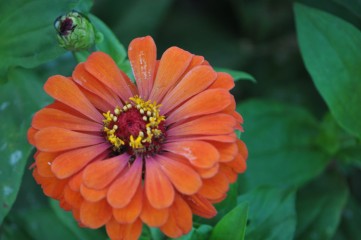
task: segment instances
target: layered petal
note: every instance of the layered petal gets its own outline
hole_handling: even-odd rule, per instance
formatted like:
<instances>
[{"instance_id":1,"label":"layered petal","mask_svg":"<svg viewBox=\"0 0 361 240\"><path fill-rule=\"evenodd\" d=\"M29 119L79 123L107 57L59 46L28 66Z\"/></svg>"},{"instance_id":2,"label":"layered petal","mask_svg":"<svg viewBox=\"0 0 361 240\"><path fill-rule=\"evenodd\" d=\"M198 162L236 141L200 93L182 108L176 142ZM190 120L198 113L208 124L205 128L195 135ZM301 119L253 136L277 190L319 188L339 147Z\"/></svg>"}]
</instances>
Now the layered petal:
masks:
<instances>
[{"instance_id":1,"label":"layered petal","mask_svg":"<svg viewBox=\"0 0 361 240\"><path fill-rule=\"evenodd\" d=\"M102 200L98 202L91 202L83 201L80 208L80 217L81 223L90 228L98 228L106 224L111 219L112 215L111 207L109 205L106 200Z\"/></svg>"},{"instance_id":2,"label":"layered petal","mask_svg":"<svg viewBox=\"0 0 361 240\"><path fill-rule=\"evenodd\" d=\"M51 165L51 169L54 174L60 179L67 178L72 175L76 173L86 166L90 162L107 149L109 148L108 144L102 143L103 144L94 145L89 147L77 149L63 153L57 156Z\"/></svg>"},{"instance_id":3,"label":"layered petal","mask_svg":"<svg viewBox=\"0 0 361 240\"><path fill-rule=\"evenodd\" d=\"M101 122L103 118L102 116L84 95L74 82L68 78L58 75L50 77L44 86L45 91L52 97L57 100L65 104L83 114L93 120L97 122Z\"/></svg>"},{"instance_id":4,"label":"layered petal","mask_svg":"<svg viewBox=\"0 0 361 240\"><path fill-rule=\"evenodd\" d=\"M167 114L172 109L188 99L193 96L207 88L214 81L216 77L216 73L211 67L207 66L197 66L185 75L174 88L174 89L169 92L164 98L162 102L162 110L163 114Z\"/></svg>"},{"instance_id":5,"label":"layered petal","mask_svg":"<svg viewBox=\"0 0 361 240\"><path fill-rule=\"evenodd\" d=\"M143 202L143 191L142 184L138 184L137 190L134 196L128 205L123 208L113 208L113 215L117 222L126 224L133 223L139 216L142 210Z\"/></svg>"},{"instance_id":6,"label":"layered petal","mask_svg":"<svg viewBox=\"0 0 361 240\"><path fill-rule=\"evenodd\" d=\"M138 158L134 160L133 164L123 171L123 174L119 176L117 180L113 182L108 191L107 195L107 199L110 205L115 208L122 208L129 204L135 193L141 179L142 169L142 158Z\"/></svg>"},{"instance_id":7,"label":"layered petal","mask_svg":"<svg viewBox=\"0 0 361 240\"><path fill-rule=\"evenodd\" d=\"M146 163L145 186L145 191L147 198L149 202L154 208L159 209L166 208L170 206L173 202L175 193L174 189L171 183L165 174L161 169L161 167L157 160L150 157L147 159Z\"/></svg>"},{"instance_id":8,"label":"layered petal","mask_svg":"<svg viewBox=\"0 0 361 240\"><path fill-rule=\"evenodd\" d=\"M231 102L231 98L230 94L226 90L220 89L210 89L212 90L207 90L200 93L193 97L177 108L172 112L171 112L167 118L167 123L170 124L186 119L193 117L198 116L215 113L220 111L226 108Z\"/></svg>"},{"instance_id":9,"label":"layered petal","mask_svg":"<svg viewBox=\"0 0 361 240\"><path fill-rule=\"evenodd\" d=\"M169 213L169 208L157 209L152 206L149 202L146 196L144 194L143 200L143 204L142 211L140 217L143 222L152 227L158 227L164 225L168 219Z\"/></svg>"},{"instance_id":10,"label":"layered petal","mask_svg":"<svg viewBox=\"0 0 361 240\"><path fill-rule=\"evenodd\" d=\"M131 89L134 88L130 85L134 85L128 79L123 77L118 68L116 64L112 58L106 54L102 52L95 52L90 55L85 63L85 69L92 75L110 89L117 93L117 94L124 102L134 95Z\"/></svg>"},{"instance_id":11,"label":"layered petal","mask_svg":"<svg viewBox=\"0 0 361 240\"><path fill-rule=\"evenodd\" d=\"M91 92L95 94L105 101L112 105L114 109L114 107L122 104L120 100L115 93L103 84L86 70L85 67L85 63L81 63L76 66L76 67L72 75L74 81L81 86Z\"/></svg>"},{"instance_id":12,"label":"layered petal","mask_svg":"<svg viewBox=\"0 0 361 240\"><path fill-rule=\"evenodd\" d=\"M190 64L192 58L192 54L179 48L175 47L171 47L165 51L161 58L152 90L149 98L157 102L161 102L161 100L171 87L173 87L179 80L182 75Z\"/></svg>"},{"instance_id":13,"label":"layered petal","mask_svg":"<svg viewBox=\"0 0 361 240\"><path fill-rule=\"evenodd\" d=\"M99 190L104 188L112 182L124 168L127 165L130 158L127 154L123 154L112 158L103 160L92 163L87 166L83 173L83 182L87 187Z\"/></svg>"},{"instance_id":14,"label":"layered petal","mask_svg":"<svg viewBox=\"0 0 361 240\"><path fill-rule=\"evenodd\" d=\"M138 239L141 234L142 228L142 222L139 220L131 224L120 224L114 219L113 219L106 224L106 231L109 237L113 240L134 240Z\"/></svg>"},{"instance_id":15,"label":"layered petal","mask_svg":"<svg viewBox=\"0 0 361 240\"><path fill-rule=\"evenodd\" d=\"M168 237L176 238L188 233L192 228L192 212L190 208L186 202L177 194L173 205L171 209L170 207L170 212L169 217L166 223L162 226L160 228L164 234L165 233Z\"/></svg>"},{"instance_id":16,"label":"layered petal","mask_svg":"<svg viewBox=\"0 0 361 240\"><path fill-rule=\"evenodd\" d=\"M196 193L200 188L202 184L201 178L200 178L198 173L190 167L174 159L165 157L160 155L161 156L157 156L157 160L159 163L163 171L167 176L178 191L184 194L189 195Z\"/></svg>"}]
</instances>

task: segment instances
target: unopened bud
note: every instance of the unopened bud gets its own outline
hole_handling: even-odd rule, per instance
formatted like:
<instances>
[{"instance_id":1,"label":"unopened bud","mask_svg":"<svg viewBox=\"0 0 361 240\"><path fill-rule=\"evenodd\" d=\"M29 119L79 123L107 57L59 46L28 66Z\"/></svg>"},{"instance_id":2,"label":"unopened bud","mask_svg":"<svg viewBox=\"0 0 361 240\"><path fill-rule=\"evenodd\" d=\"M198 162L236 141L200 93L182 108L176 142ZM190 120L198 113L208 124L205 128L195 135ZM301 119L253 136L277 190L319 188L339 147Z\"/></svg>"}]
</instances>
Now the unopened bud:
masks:
<instances>
[{"instance_id":1,"label":"unopened bud","mask_svg":"<svg viewBox=\"0 0 361 240\"><path fill-rule=\"evenodd\" d=\"M86 16L74 10L64 15L60 16L54 21L54 26L58 34L57 36L58 40L60 46L68 50L73 51L85 50L91 48L95 43L95 33L94 28L89 19Z\"/></svg>"}]
</instances>

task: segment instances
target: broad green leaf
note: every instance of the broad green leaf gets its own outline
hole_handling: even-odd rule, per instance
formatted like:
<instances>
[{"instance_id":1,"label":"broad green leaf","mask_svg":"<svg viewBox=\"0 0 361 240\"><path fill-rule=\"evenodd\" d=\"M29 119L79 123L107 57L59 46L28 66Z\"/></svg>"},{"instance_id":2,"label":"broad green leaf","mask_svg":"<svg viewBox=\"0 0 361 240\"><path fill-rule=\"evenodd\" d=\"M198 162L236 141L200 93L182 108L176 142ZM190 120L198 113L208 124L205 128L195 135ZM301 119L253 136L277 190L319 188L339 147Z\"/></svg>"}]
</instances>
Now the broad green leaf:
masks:
<instances>
[{"instance_id":1,"label":"broad green leaf","mask_svg":"<svg viewBox=\"0 0 361 240\"><path fill-rule=\"evenodd\" d=\"M218 72L225 72L231 75L234 79L234 81L244 80L253 81L251 82L256 82L255 78L251 75L245 72L241 71L235 70L224 68L220 68L216 67L215 70Z\"/></svg>"},{"instance_id":2,"label":"broad green leaf","mask_svg":"<svg viewBox=\"0 0 361 240\"><path fill-rule=\"evenodd\" d=\"M361 75L361 55L358 53L361 45L361 32L355 27L349 23L339 18L325 12L296 3L295 6L297 33L303 59L308 70L318 90L324 99L333 115L339 124L351 134L360 138L361 136L361 111L359 111L359 104L361 100L361 83L360 79Z\"/></svg>"},{"instance_id":3,"label":"broad green leaf","mask_svg":"<svg viewBox=\"0 0 361 240\"><path fill-rule=\"evenodd\" d=\"M361 230L360 226L361 218L361 206L360 202L355 199L356 198L350 196L348 202L346 206L343 210L341 217L341 223L338 229L339 236L340 235L344 237L342 238L346 240L353 239L361 239ZM338 239L334 238L334 240Z\"/></svg>"},{"instance_id":4,"label":"broad green leaf","mask_svg":"<svg viewBox=\"0 0 361 240\"><path fill-rule=\"evenodd\" d=\"M248 202L241 202L241 203L221 219L214 228L211 235L210 239L213 240L229 239L240 240L244 239L247 221L248 212L249 204Z\"/></svg>"},{"instance_id":5,"label":"broad green leaf","mask_svg":"<svg viewBox=\"0 0 361 240\"><path fill-rule=\"evenodd\" d=\"M76 9L85 12L89 11L92 1L88 0L58 0L54 1L42 0L31 1L23 0L14 0L12 1L0 1L0 30L1 34L0 43L0 82L4 82L8 78L7 73L8 69L15 66L19 66L27 68L32 68L48 61L56 58L65 53L65 51L59 47L56 38L56 31L54 30L53 23L58 16L72 9Z\"/></svg>"},{"instance_id":6,"label":"broad green leaf","mask_svg":"<svg viewBox=\"0 0 361 240\"><path fill-rule=\"evenodd\" d=\"M242 140L246 143L249 153L249 158L247 162L248 168L244 175L244 184L250 189L263 185L282 186L299 186L318 175L325 167L329 161L329 157L322 150L317 144L317 138L319 134L319 129L318 122L305 109L295 106L268 101L255 100L251 100L237 105L237 111L242 114L244 121L244 131L242 134Z\"/></svg>"},{"instance_id":7,"label":"broad green leaf","mask_svg":"<svg viewBox=\"0 0 361 240\"><path fill-rule=\"evenodd\" d=\"M0 128L1 135L0 136L0 224L11 208L16 198L23 174L27 158L31 151L31 147L27 141L26 133L30 125L31 115L34 111L45 105L49 101L42 88L42 83L36 80L36 75L28 70L18 69L13 69L8 73L12 80L1 86L0 91L0 117L1 121Z\"/></svg>"},{"instance_id":8,"label":"broad green leaf","mask_svg":"<svg viewBox=\"0 0 361 240\"><path fill-rule=\"evenodd\" d=\"M295 191L288 189L283 189L267 187L259 187L238 198L238 203L249 202L248 224L246 230L245 239L260 240L286 240L293 239L296 225L295 196Z\"/></svg>"},{"instance_id":9,"label":"broad green leaf","mask_svg":"<svg viewBox=\"0 0 361 240\"><path fill-rule=\"evenodd\" d=\"M37 209L33 209L31 208L27 210L19 212L11 216L10 219L14 223L26 233L32 239L50 239L54 240L75 239L79 239L57 218L52 210L47 206Z\"/></svg>"},{"instance_id":10,"label":"broad green leaf","mask_svg":"<svg viewBox=\"0 0 361 240\"><path fill-rule=\"evenodd\" d=\"M324 240L331 239L335 232L339 224L342 212L347 200L348 194L347 184L343 178L333 173L334 174L326 174L321 176L302 188L298 194L296 207L298 215L297 218L297 239L316 239Z\"/></svg>"},{"instance_id":11,"label":"broad green leaf","mask_svg":"<svg viewBox=\"0 0 361 240\"><path fill-rule=\"evenodd\" d=\"M100 20L100 19L95 16L89 13L89 17L97 32L99 32L103 35L101 41L98 43L96 43L96 48L97 50L102 51L110 55L119 67L124 62L127 55L127 53L124 47L113 33L107 26L107 25Z\"/></svg>"},{"instance_id":12,"label":"broad green leaf","mask_svg":"<svg viewBox=\"0 0 361 240\"><path fill-rule=\"evenodd\" d=\"M361 18L361 1L359 0L332 0L334 1L345 7L354 14Z\"/></svg>"},{"instance_id":13,"label":"broad green leaf","mask_svg":"<svg viewBox=\"0 0 361 240\"><path fill-rule=\"evenodd\" d=\"M191 231L187 234L175 239L176 240L206 240L210 239L210 237L213 227L210 226L205 224L203 224L197 227L193 227Z\"/></svg>"},{"instance_id":14,"label":"broad green leaf","mask_svg":"<svg viewBox=\"0 0 361 240\"><path fill-rule=\"evenodd\" d=\"M357 145L345 148L339 151L336 155L336 159L337 159L341 162L347 165L351 165L361 168L361 145L359 144L357 144Z\"/></svg>"}]
</instances>

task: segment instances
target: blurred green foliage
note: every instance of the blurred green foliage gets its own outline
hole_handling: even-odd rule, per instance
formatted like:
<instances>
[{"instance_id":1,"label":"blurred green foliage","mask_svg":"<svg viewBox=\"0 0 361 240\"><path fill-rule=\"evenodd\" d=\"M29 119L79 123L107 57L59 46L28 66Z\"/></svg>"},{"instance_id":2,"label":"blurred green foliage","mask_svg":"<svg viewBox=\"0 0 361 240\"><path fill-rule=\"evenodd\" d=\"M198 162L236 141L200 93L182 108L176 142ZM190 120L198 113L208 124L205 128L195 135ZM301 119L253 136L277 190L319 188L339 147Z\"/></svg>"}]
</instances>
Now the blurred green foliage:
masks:
<instances>
[{"instance_id":1,"label":"blurred green foliage","mask_svg":"<svg viewBox=\"0 0 361 240\"><path fill-rule=\"evenodd\" d=\"M76 63L74 57L57 46L53 22L58 16L72 9L80 11L89 16L98 30L104 35L104 41L96 47L112 55L121 69L130 74L125 48L133 38L151 34L157 44L159 56L166 48L175 45L206 58L217 69L227 69L237 79L253 81L237 81L236 86L232 91L237 101L237 110L243 115L245 132L240 135L249 149L248 169L231 187L227 198L216 206L219 213L214 219L206 220L195 216L192 232L178 239L187 240L218 239L295 239L346 240L361 239L361 126L359 106L361 102L361 13L361 0L300 0L296 2L279 0L182 0L141 0L129 1L106 0L102 1L78 0L55 1L31 0L0 1L0 132L0 240L27 239L107 239L104 229L91 230L78 227L71 215L59 208L58 203L46 198L34 181L28 168L33 162L33 152L26 139L26 133L33 113L51 101L43 92L42 85L48 77L55 74L70 75ZM158 229L144 227L141 239L167 239ZM79 61L86 57L85 51L74 54Z\"/></svg>"}]
</instances>

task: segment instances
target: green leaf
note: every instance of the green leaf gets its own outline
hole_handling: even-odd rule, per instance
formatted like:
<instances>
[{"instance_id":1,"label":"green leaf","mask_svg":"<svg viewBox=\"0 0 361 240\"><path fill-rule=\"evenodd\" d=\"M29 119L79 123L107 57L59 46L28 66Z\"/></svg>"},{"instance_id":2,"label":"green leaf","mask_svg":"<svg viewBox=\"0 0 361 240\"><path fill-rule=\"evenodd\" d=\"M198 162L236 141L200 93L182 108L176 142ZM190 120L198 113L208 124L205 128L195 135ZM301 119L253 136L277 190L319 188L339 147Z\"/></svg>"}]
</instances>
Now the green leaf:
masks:
<instances>
[{"instance_id":1,"label":"green leaf","mask_svg":"<svg viewBox=\"0 0 361 240\"><path fill-rule=\"evenodd\" d=\"M355 199L354 197L350 197L346 206L343 210L341 217L341 223L338 231L340 235L341 233L345 240L354 239L361 239L361 230L360 226L361 218L361 207L360 202Z\"/></svg>"},{"instance_id":2,"label":"green leaf","mask_svg":"<svg viewBox=\"0 0 361 240\"><path fill-rule=\"evenodd\" d=\"M241 203L221 219L214 228L211 235L210 239L213 240L227 239L242 240L244 239L246 227L248 212L248 202L241 202Z\"/></svg>"},{"instance_id":3,"label":"green leaf","mask_svg":"<svg viewBox=\"0 0 361 240\"><path fill-rule=\"evenodd\" d=\"M14 69L9 72L9 76L12 80L3 85L0 89L0 117L1 121L0 130L0 158L0 223L7 214L16 198L28 155L30 154L31 148L27 141L26 133L30 125L31 115L34 111L45 105L49 100L42 89L42 83L36 80L36 75L32 72L22 69Z\"/></svg>"},{"instance_id":4,"label":"green leaf","mask_svg":"<svg viewBox=\"0 0 361 240\"><path fill-rule=\"evenodd\" d=\"M218 72L225 72L229 74L233 77L234 81L245 80L251 81L255 83L256 82L255 78L251 75L245 72L236 70L233 70L225 68L220 68L216 67L215 70Z\"/></svg>"},{"instance_id":5,"label":"green leaf","mask_svg":"<svg viewBox=\"0 0 361 240\"><path fill-rule=\"evenodd\" d=\"M361 18L361 1L357 0L332 0L342 5L346 8L351 12L360 18Z\"/></svg>"},{"instance_id":6,"label":"green leaf","mask_svg":"<svg viewBox=\"0 0 361 240\"><path fill-rule=\"evenodd\" d=\"M348 190L347 185L344 179L334 173L325 175L327 174L321 176L302 188L298 194L296 207L298 215L297 224L297 239L316 239L325 240L330 239L335 233L340 221L340 218L347 200L348 194Z\"/></svg>"},{"instance_id":7,"label":"green leaf","mask_svg":"<svg viewBox=\"0 0 361 240\"><path fill-rule=\"evenodd\" d=\"M246 194L239 197L238 202L249 202L248 226L247 224L245 239L260 240L286 240L293 239L296 225L295 198L295 192L291 189L282 189L267 187L261 187L251 191Z\"/></svg>"},{"instance_id":8,"label":"green leaf","mask_svg":"<svg viewBox=\"0 0 361 240\"><path fill-rule=\"evenodd\" d=\"M358 29L349 23L339 18L325 12L296 3L295 6L297 33L303 59L308 70L318 90L326 102L331 112L339 124L351 134L360 138L361 136L361 111L359 111L359 104L361 101L361 94L356 94L361 92L361 83L360 79L361 75L361 55L358 53L361 45L361 34Z\"/></svg>"},{"instance_id":9,"label":"green leaf","mask_svg":"<svg viewBox=\"0 0 361 240\"><path fill-rule=\"evenodd\" d=\"M49 207L45 206L39 209L29 209L25 211L19 212L16 214L12 215L10 219L29 236L33 239L50 239L54 240L73 239L79 239L55 216L52 210Z\"/></svg>"},{"instance_id":10,"label":"green leaf","mask_svg":"<svg viewBox=\"0 0 361 240\"><path fill-rule=\"evenodd\" d=\"M88 0L58 0L54 1L42 0L31 1L23 0L16 0L12 1L0 1L0 17L1 15L0 28L1 35L0 42L0 83L9 77L5 77L9 68L16 66L28 68L32 68L48 61L56 58L65 53L65 51L59 47L56 38L56 31L54 30L53 23L58 16L74 8L86 12L88 11L92 1Z\"/></svg>"},{"instance_id":11,"label":"green leaf","mask_svg":"<svg viewBox=\"0 0 361 240\"><path fill-rule=\"evenodd\" d=\"M95 16L89 13L89 17L97 32L99 32L103 35L101 41L96 43L96 49L104 52L110 55L119 67L120 67L123 62L125 61L127 54L127 53L124 47L113 33L107 26L107 25L100 20L100 19Z\"/></svg>"},{"instance_id":12,"label":"green leaf","mask_svg":"<svg viewBox=\"0 0 361 240\"><path fill-rule=\"evenodd\" d=\"M329 157L322 150L317 144L316 140L319 133L319 128L318 123L310 113L304 109L299 107L270 101L251 100L237 105L237 111L242 114L244 121L244 133L242 133L242 139L246 144L250 154L247 162L248 168L244 175L245 180L244 184L250 189L254 188L261 185L268 185L285 187L290 186L299 186L318 175L325 167L329 161Z\"/></svg>"}]
</instances>

